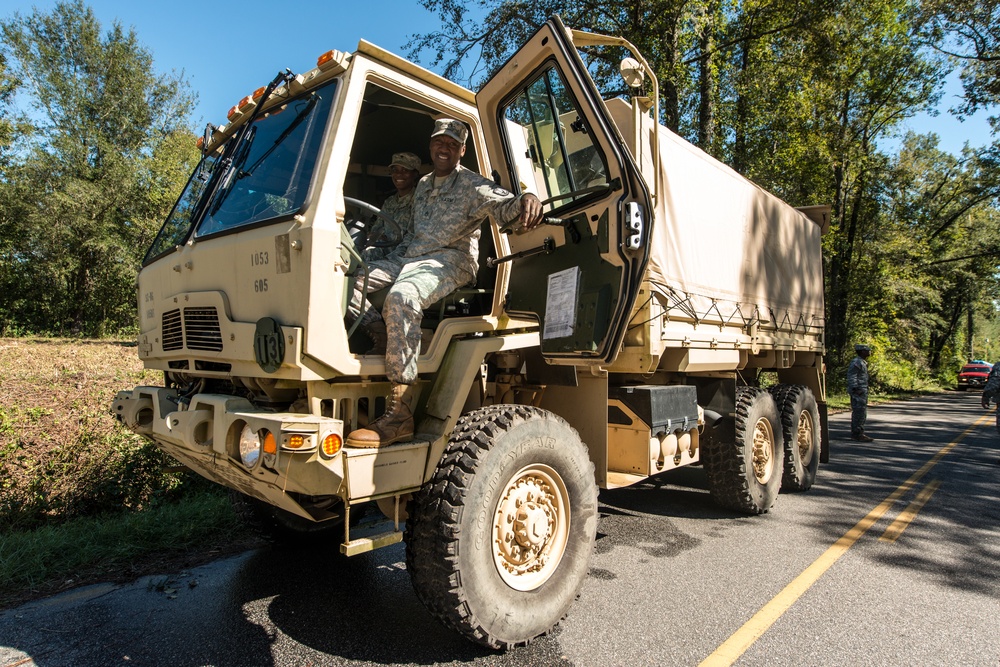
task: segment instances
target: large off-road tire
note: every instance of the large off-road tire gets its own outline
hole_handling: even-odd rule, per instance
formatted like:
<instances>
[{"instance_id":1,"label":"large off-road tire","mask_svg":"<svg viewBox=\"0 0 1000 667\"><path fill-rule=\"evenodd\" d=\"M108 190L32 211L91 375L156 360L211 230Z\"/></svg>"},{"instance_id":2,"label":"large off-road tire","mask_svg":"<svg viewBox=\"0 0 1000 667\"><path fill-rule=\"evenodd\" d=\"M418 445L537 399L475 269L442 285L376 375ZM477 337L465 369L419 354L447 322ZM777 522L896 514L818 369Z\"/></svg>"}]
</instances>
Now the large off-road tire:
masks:
<instances>
[{"instance_id":1,"label":"large off-road tire","mask_svg":"<svg viewBox=\"0 0 1000 667\"><path fill-rule=\"evenodd\" d=\"M801 385L791 385L783 384L770 389L778 409L784 445L784 467L781 487L783 491L799 492L808 490L815 481L820 455L820 422L818 406L814 395L808 387Z\"/></svg>"},{"instance_id":2,"label":"large off-road tire","mask_svg":"<svg viewBox=\"0 0 1000 667\"><path fill-rule=\"evenodd\" d=\"M235 513L243 522L264 536L280 543L315 544L329 543L343 536L343 522L340 518L317 523L236 491L230 490L229 497Z\"/></svg>"},{"instance_id":3,"label":"large off-road tire","mask_svg":"<svg viewBox=\"0 0 1000 667\"><path fill-rule=\"evenodd\" d=\"M713 437L705 444L703 458L711 494L717 503L727 508L749 514L760 514L768 511L775 501L780 490L783 457L778 412L772 397L766 390L753 387L738 387L736 396L735 439L730 443Z\"/></svg>"},{"instance_id":4,"label":"large off-road tire","mask_svg":"<svg viewBox=\"0 0 1000 667\"><path fill-rule=\"evenodd\" d=\"M593 464L576 431L561 418L543 410L527 406L502 405L482 408L465 415L458 423L433 477L413 498L405 531L407 567L417 596L440 621L481 645L501 649L524 644L552 629L566 615L588 572L596 534L598 497Z\"/></svg>"}]
</instances>

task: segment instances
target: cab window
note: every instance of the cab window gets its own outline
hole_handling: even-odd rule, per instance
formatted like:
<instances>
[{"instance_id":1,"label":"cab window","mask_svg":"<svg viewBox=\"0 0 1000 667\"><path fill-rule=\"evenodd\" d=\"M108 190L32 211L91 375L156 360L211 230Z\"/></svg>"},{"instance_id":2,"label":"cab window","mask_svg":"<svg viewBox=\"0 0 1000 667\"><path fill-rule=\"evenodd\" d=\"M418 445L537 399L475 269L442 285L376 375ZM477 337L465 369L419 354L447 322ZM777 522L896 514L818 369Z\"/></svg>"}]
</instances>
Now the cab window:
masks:
<instances>
[{"instance_id":1,"label":"cab window","mask_svg":"<svg viewBox=\"0 0 1000 667\"><path fill-rule=\"evenodd\" d=\"M502 111L513 166L521 189L534 192L554 208L567 204L588 193L581 191L608 186L608 170L602 156L597 149L577 104L570 94L560 73L555 67L550 66L528 82Z\"/></svg>"}]
</instances>

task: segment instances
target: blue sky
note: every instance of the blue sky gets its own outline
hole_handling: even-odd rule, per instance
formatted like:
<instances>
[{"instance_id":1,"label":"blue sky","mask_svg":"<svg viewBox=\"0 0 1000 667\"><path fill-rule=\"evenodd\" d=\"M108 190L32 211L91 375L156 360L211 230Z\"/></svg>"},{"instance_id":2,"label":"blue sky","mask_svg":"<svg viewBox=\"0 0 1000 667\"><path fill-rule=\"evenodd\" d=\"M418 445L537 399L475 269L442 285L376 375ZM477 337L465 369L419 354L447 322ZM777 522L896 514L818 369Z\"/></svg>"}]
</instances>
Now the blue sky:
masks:
<instances>
[{"instance_id":1,"label":"blue sky","mask_svg":"<svg viewBox=\"0 0 1000 667\"><path fill-rule=\"evenodd\" d=\"M192 118L200 128L207 122L225 123L227 110L244 96L265 85L285 66L297 73L314 68L318 56L331 49L353 52L361 38L403 56L411 35L428 32L440 24L436 16L414 1L380 0L329 0L325 2L298 0L223 2L184 0L85 0L106 30L114 20L135 28L138 38L151 52L158 71L182 71L199 100ZM29 15L33 8L50 12L57 0L1 1L0 17L8 18L14 10Z\"/></svg>"},{"instance_id":2,"label":"blue sky","mask_svg":"<svg viewBox=\"0 0 1000 667\"><path fill-rule=\"evenodd\" d=\"M429 32L439 25L438 18L414 0L331 0L327 2L296 0L221 2L186 0L85 0L106 28L116 18L124 25L134 27L142 43L152 52L158 71L182 71L200 100L192 117L199 130L207 122L224 123L228 109L244 96L271 80L278 71L286 67L297 73L313 68L317 57L328 50L354 51L360 37L402 56L412 35ZM955 104L960 88L954 79L941 104L942 114L936 119L924 114L907 122L910 129L922 133L933 131L941 138L941 148L957 155L965 141L976 147L991 142L984 112L961 124L943 110ZM7 1L0 15L7 19L14 10L29 14L33 7L49 12L56 0ZM883 149L895 150L897 141L883 141Z\"/></svg>"}]
</instances>

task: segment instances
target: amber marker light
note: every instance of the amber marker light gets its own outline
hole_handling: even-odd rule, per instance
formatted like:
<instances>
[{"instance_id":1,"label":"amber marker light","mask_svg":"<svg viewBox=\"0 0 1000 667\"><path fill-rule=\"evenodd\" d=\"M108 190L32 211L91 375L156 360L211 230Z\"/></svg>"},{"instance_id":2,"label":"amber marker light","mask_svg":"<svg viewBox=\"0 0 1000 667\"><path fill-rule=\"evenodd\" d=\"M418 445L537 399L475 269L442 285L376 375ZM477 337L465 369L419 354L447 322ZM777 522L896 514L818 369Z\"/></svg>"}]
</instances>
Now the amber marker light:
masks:
<instances>
[{"instance_id":1,"label":"amber marker light","mask_svg":"<svg viewBox=\"0 0 1000 667\"><path fill-rule=\"evenodd\" d=\"M300 434L290 434L285 446L290 449L299 449L303 447L305 443L305 437Z\"/></svg>"},{"instance_id":2,"label":"amber marker light","mask_svg":"<svg viewBox=\"0 0 1000 667\"><path fill-rule=\"evenodd\" d=\"M204 136L197 138L196 145L199 150L200 150L204 148Z\"/></svg>"},{"instance_id":3,"label":"amber marker light","mask_svg":"<svg viewBox=\"0 0 1000 667\"><path fill-rule=\"evenodd\" d=\"M237 116L242 114L241 113L237 106L233 106L227 114L227 119L231 121Z\"/></svg>"},{"instance_id":4,"label":"amber marker light","mask_svg":"<svg viewBox=\"0 0 1000 667\"><path fill-rule=\"evenodd\" d=\"M277 451L277 446L275 436L269 431L263 431L264 436L262 449L265 454L275 454Z\"/></svg>"},{"instance_id":5,"label":"amber marker light","mask_svg":"<svg viewBox=\"0 0 1000 667\"><path fill-rule=\"evenodd\" d=\"M327 63L333 60L336 50L330 50L320 55L317 59L317 67L321 67Z\"/></svg>"},{"instance_id":6,"label":"amber marker light","mask_svg":"<svg viewBox=\"0 0 1000 667\"><path fill-rule=\"evenodd\" d=\"M343 442L340 435L336 433L329 433L324 438L321 446L323 454L328 457L333 457L341 450Z\"/></svg>"},{"instance_id":7,"label":"amber marker light","mask_svg":"<svg viewBox=\"0 0 1000 667\"><path fill-rule=\"evenodd\" d=\"M257 89L253 92L251 96L252 100L256 101L260 99L263 95L266 89L266 85L265 87L261 87Z\"/></svg>"}]
</instances>

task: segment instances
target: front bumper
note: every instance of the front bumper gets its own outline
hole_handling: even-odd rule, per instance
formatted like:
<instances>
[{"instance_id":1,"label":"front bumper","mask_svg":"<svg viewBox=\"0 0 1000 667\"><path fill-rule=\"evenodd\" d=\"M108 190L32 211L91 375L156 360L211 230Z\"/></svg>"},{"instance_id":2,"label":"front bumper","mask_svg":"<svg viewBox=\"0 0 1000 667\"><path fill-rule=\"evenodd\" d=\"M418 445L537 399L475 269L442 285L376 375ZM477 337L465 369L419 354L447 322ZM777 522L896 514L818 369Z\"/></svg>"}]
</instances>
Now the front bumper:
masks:
<instances>
[{"instance_id":1,"label":"front bumper","mask_svg":"<svg viewBox=\"0 0 1000 667\"><path fill-rule=\"evenodd\" d=\"M349 504L415 491L422 483L429 443L420 441L376 449L341 449L332 455L322 453L320 445L327 435L334 434L343 441L343 420L306 414L262 412L244 398L220 394L196 394L188 402L180 401L175 389L145 386L118 393L112 405L112 412L128 428L151 439L161 449L195 472L210 480L308 519L319 520L334 518L300 499L338 496ZM263 457L251 469L244 465L239 454L239 436L245 425L258 432L266 430L275 436L277 451L273 458ZM303 445L294 450L288 448L294 436L302 436Z\"/></svg>"}]
</instances>

